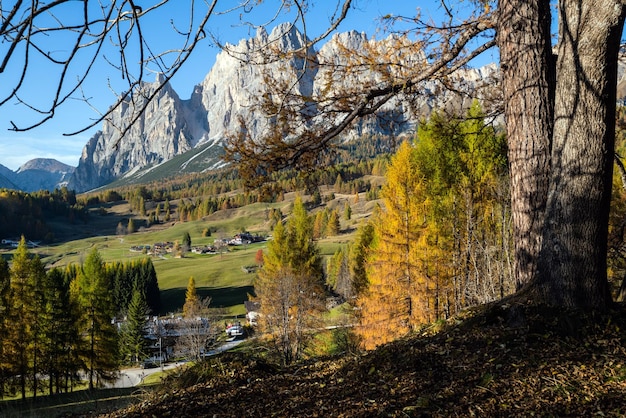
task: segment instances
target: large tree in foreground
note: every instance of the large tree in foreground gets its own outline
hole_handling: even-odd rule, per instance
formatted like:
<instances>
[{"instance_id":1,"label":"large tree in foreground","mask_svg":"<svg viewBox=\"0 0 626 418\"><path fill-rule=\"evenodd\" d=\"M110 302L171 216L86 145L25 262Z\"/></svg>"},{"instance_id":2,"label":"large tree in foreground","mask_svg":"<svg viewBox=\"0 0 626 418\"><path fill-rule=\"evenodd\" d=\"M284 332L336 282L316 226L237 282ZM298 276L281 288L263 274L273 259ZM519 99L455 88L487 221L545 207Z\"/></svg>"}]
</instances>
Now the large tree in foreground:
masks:
<instances>
[{"instance_id":1,"label":"large tree in foreground","mask_svg":"<svg viewBox=\"0 0 626 418\"><path fill-rule=\"evenodd\" d=\"M611 300L606 274L608 219L614 151L617 61L626 8L622 1L562 0L558 2L559 32L556 58L552 55L549 26L551 21L549 2L544 0L523 1L503 0L499 6L499 38L507 129L512 178L511 185L516 242L516 274L521 285L525 285L531 299L564 306L606 307Z\"/></svg>"}]
</instances>

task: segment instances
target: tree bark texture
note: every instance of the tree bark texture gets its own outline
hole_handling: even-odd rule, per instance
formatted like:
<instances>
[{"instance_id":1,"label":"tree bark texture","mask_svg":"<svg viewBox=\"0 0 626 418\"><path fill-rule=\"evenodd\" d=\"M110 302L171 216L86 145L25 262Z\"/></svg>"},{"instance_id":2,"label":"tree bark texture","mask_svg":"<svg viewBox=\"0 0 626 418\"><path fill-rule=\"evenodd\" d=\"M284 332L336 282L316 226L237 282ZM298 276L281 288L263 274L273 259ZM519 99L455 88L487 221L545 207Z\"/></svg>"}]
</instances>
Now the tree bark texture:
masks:
<instances>
[{"instance_id":1,"label":"tree bark texture","mask_svg":"<svg viewBox=\"0 0 626 418\"><path fill-rule=\"evenodd\" d=\"M542 247L538 264L539 269L533 286L539 300L560 306L604 308L611 302L606 269L608 222L611 190L615 135L615 114L617 71L617 60L624 19L624 4L615 0L560 0L559 5L559 34L553 140L552 145L550 178Z\"/></svg>"},{"instance_id":2,"label":"tree bark texture","mask_svg":"<svg viewBox=\"0 0 626 418\"><path fill-rule=\"evenodd\" d=\"M498 41L501 65L511 182L512 214L515 240L514 269L517 288L529 282L534 275L540 250L545 207L548 191L548 175L550 168L550 147L553 125L553 100L555 84L554 63L550 38L550 9L549 0L501 0L499 4L498 27Z\"/></svg>"}]
</instances>

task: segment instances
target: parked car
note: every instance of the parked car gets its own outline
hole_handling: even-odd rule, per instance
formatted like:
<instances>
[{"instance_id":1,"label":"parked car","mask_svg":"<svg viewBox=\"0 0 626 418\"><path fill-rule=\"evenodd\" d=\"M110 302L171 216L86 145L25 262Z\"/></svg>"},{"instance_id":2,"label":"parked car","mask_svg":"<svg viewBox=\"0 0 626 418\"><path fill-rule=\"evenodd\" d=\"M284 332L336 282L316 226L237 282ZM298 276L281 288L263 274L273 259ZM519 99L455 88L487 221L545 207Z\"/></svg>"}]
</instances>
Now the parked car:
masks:
<instances>
[{"instance_id":1,"label":"parked car","mask_svg":"<svg viewBox=\"0 0 626 418\"><path fill-rule=\"evenodd\" d=\"M145 361L141 364L141 368L144 369L149 369L158 367L159 366L155 363L151 361Z\"/></svg>"},{"instance_id":2,"label":"parked car","mask_svg":"<svg viewBox=\"0 0 626 418\"><path fill-rule=\"evenodd\" d=\"M237 324L232 324L228 325L226 329L226 333L228 337L232 337L243 336L244 334L244 330L240 323L235 323Z\"/></svg>"}]
</instances>

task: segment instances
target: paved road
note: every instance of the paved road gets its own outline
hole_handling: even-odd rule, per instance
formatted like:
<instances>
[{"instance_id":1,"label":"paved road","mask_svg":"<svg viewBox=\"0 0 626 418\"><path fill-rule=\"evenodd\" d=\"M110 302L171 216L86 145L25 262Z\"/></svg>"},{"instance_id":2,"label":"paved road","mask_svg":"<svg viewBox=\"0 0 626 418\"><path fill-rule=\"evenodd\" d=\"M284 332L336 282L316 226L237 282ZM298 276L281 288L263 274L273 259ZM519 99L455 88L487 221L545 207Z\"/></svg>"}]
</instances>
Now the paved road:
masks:
<instances>
[{"instance_id":1,"label":"paved road","mask_svg":"<svg viewBox=\"0 0 626 418\"><path fill-rule=\"evenodd\" d=\"M157 372L161 372L161 367L157 367L155 368L150 368L146 369L138 368L131 368L122 370L119 377L115 382L105 385L109 388L125 388L134 387L140 385L145 377ZM240 344L244 340L235 340L231 341L228 341L221 346L207 353L208 356L214 355L221 352L226 351ZM176 362L174 363L167 363L163 365L163 371L172 370L185 364L185 362Z\"/></svg>"},{"instance_id":2,"label":"paved road","mask_svg":"<svg viewBox=\"0 0 626 418\"><path fill-rule=\"evenodd\" d=\"M138 368L121 369L120 375L116 381L110 384L107 384L106 387L111 388L125 388L139 386L145 378L150 375L161 371L161 367L157 367L155 368L150 368L146 369ZM178 362L174 363L168 363L163 365L163 370L170 370L181 366L185 364L185 362Z\"/></svg>"}]
</instances>

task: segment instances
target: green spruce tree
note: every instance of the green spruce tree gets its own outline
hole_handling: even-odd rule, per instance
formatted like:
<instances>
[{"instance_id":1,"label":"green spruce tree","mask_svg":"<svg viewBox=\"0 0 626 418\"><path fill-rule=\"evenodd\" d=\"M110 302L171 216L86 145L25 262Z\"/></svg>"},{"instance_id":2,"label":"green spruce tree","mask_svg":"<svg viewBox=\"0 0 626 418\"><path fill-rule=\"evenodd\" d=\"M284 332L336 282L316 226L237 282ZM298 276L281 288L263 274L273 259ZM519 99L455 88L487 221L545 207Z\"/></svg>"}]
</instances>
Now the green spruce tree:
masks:
<instances>
[{"instance_id":1,"label":"green spruce tree","mask_svg":"<svg viewBox=\"0 0 626 418\"><path fill-rule=\"evenodd\" d=\"M128 308L127 319L120 332L120 349L123 359L127 362L137 364L145 357L145 350L147 346L146 333L147 316L149 312L149 308L147 304L145 295L142 289L135 288L132 298Z\"/></svg>"},{"instance_id":2,"label":"green spruce tree","mask_svg":"<svg viewBox=\"0 0 626 418\"><path fill-rule=\"evenodd\" d=\"M261 306L262 317L260 324L273 338L275 345L285 364L298 360L302 354L309 336L306 330L316 327L319 313L323 308L323 274L320 253L313 240L313 232L312 223L299 196L294 203L293 212L286 225L277 224L273 232L273 240L268 243L268 250L264 258L264 264L255 282L255 291Z\"/></svg>"},{"instance_id":3,"label":"green spruce tree","mask_svg":"<svg viewBox=\"0 0 626 418\"><path fill-rule=\"evenodd\" d=\"M114 315L114 309L109 278L105 271L104 263L98 251L95 247L89 254L84 263L81 272L78 276L76 288L78 305L81 311L80 330L83 337L83 357L86 368L89 388L92 389L102 382L112 380L118 368L118 345L116 329L111 322Z\"/></svg>"}]
</instances>

